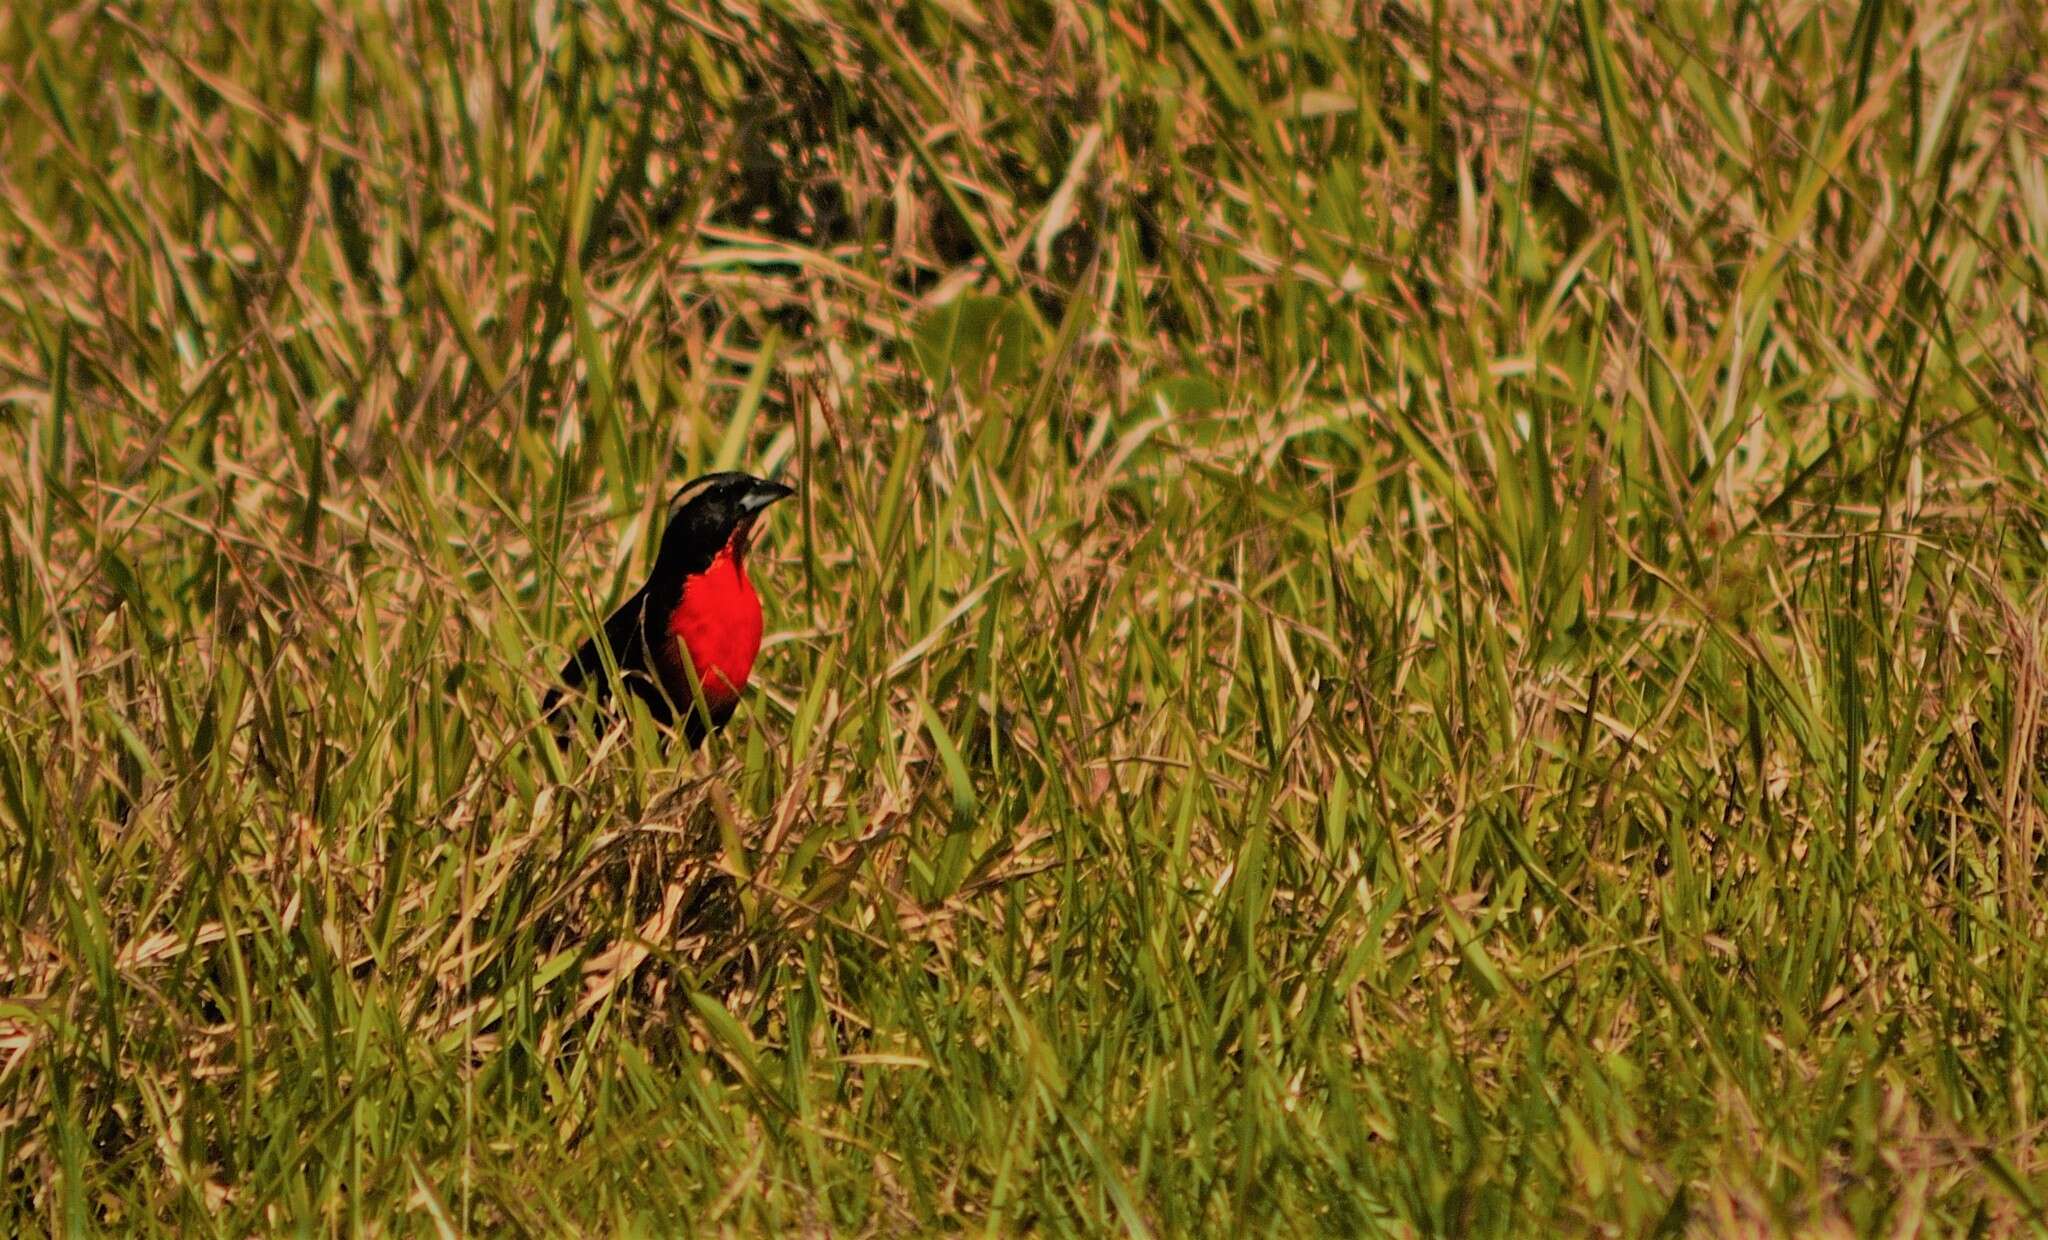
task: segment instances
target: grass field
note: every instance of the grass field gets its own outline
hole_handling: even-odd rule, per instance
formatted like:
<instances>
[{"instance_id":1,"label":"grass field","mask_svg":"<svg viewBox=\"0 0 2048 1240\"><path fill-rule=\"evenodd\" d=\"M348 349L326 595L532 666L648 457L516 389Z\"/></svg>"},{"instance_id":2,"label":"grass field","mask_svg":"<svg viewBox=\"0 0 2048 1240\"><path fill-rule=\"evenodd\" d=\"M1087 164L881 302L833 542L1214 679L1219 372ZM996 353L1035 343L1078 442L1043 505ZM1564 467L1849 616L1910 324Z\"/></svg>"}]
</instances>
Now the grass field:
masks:
<instances>
[{"instance_id":1,"label":"grass field","mask_svg":"<svg viewBox=\"0 0 2048 1240\"><path fill-rule=\"evenodd\" d=\"M1617 1234L2014 1234L2048 1227L2044 581L2048 557L2048 13L2037 0L1930 3L950 3L301 3L21 0L0 8L0 1222L6 1234ZM553 668L647 567L650 522L682 480L733 463L800 483L753 558L771 634L741 715L695 755L640 727L557 751L537 716Z\"/></svg>"}]
</instances>

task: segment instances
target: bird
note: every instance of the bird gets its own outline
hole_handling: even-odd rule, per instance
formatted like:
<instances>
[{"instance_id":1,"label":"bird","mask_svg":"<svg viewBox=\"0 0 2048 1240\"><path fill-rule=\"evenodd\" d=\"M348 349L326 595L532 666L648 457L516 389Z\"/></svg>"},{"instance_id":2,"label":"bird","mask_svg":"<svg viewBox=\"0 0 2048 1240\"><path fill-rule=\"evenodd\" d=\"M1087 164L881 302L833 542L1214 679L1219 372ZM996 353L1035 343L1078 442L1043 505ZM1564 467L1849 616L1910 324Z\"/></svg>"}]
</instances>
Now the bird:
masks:
<instances>
[{"instance_id":1,"label":"bird","mask_svg":"<svg viewBox=\"0 0 2048 1240\"><path fill-rule=\"evenodd\" d=\"M680 714L687 743L695 749L710 731L722 728L736 709L759 650L763 627L762 607L747 572L746 558L756 523L770 506L796 493L793 487L732 470L702 475L680 488L670 499L655 564L647 580L560 669L559 681L542 702L542 716L559 723L576 691L586 692L601 708L594 717L600 728L618 716L609 708L614 690L602 650L607 646L621 686L644 702L653 721L668 730Z\"/></svg>"}]
</instances>

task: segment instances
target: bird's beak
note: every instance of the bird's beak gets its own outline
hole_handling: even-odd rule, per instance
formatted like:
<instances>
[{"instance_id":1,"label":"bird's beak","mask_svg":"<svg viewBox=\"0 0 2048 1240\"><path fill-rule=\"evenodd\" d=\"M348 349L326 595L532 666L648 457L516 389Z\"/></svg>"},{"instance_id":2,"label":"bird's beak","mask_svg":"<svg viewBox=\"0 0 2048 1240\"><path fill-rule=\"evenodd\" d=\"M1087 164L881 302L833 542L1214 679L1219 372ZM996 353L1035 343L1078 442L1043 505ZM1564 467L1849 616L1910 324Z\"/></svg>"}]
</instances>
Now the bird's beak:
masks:
<instances>
[{"instance_id":1,"label":"bird's beak","mask_svg":"<svg viewBox=\"0 0 2048 1240\"><path fill-rule=\"evenodd\" d=\"M739 499L739 505L746 514L753 515L779 501L795 494L794 488L777 482L757 479L753 481L747 492Z\"/></svg>"}]
</instances>

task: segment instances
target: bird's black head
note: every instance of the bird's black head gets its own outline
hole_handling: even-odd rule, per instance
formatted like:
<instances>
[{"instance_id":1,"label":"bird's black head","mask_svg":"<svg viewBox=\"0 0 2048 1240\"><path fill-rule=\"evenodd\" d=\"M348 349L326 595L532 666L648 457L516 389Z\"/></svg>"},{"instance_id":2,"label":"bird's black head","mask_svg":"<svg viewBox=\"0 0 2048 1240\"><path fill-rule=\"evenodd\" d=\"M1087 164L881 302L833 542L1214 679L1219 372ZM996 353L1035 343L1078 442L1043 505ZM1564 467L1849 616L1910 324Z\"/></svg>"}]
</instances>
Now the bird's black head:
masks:
<instances>
[{"instance_id":1,"label":"bird's black head","mask_svg":"<svg viewBox=\"0 0 2048 1240\"><path fill-rule=\"evenodd\" d=\"M738 555L744 555L754 522L765 508L795 493L792 487L733 471L706 474L683 486L670 500L658 558L660 570L689 575L708 567L718 552L730 544Z\"/></svg>"}]
</instances>

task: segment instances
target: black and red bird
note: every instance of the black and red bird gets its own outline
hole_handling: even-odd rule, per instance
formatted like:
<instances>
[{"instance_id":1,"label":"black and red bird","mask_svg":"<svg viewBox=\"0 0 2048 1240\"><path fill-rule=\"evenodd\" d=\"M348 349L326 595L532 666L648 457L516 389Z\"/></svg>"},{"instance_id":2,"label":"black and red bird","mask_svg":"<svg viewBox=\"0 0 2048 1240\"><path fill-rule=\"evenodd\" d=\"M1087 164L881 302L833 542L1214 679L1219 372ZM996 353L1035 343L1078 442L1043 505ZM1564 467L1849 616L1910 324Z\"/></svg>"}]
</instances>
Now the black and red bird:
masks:
<instances>
[{"instance_id":1,"label":"black and red bird","mask_svg":"<svg viewBox=\"0 0 2048 1240\"><path fill-rule=\"evenodd\" d=\"M623 686L644 702L655 722L669 727L681 713L688 742L695 747L709 730L722 727L735 710L759 649L763 624L762 609L744 564L756 521L768 507L794 493L791 487L738 472L717 472L699 478L682 487L670 501L656 562L647 582L609 617L600 636L585 642L560 672L563 685L547 693L542 714L552 717L564 704L564 690L586 689L601 704L613 693L598 641L606 642Z\"/></svg>"}]
</instances>

